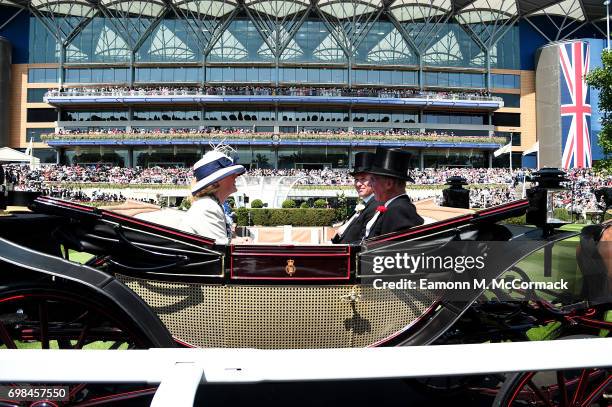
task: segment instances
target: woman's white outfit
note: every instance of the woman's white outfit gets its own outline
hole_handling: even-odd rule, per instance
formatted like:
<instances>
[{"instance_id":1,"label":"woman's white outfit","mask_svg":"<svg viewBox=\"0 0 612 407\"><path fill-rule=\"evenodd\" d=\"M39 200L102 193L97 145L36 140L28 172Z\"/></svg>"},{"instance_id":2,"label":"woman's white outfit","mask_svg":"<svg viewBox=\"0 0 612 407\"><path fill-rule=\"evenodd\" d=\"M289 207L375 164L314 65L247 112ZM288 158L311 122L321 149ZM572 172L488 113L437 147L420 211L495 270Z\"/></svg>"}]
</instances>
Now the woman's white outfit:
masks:
<instances>
[{"instance_id":1,"label":"woman's white outfit","mask_svg":"<svg viewBox=\"0 0 612 407\"><path fill-rule=\"evenodd\" d=\"M223 209L216 199L207 196L198 199L192 203L191 207L186 213L180 225L180 229L188 232L197 234L214 239L216 244L225 245L229 243L228 228L227 229L226 218Z\"/></svg>"}]
</instances>

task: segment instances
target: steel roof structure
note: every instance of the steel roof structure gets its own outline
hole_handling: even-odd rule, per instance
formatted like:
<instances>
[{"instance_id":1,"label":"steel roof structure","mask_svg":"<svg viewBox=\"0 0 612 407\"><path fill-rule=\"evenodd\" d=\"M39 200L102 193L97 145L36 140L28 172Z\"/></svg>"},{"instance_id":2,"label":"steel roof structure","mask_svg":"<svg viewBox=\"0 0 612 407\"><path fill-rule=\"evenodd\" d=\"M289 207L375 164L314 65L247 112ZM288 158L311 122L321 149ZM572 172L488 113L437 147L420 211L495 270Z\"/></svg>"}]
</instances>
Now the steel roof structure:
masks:
<instances>
[{"instance_id":1,"label":"steel roof structure","mask_svg":"<svg viewBox=\"0 0 612 407\"><path fill-rule=\"evenodd\" d=\"M316 0L312 1L306 0L139 0L135 1L119 0L0 0L0 4L24 7L61 14L75 16L84 16L93 11L103 8L110 10L140 15L156 16L167 9L179 9L212 17L219 17L242 5L248 8L277 17L282 17L315 7L332 16L339 18L349 18L383 9L390 9L399 20L408 19L426 19L431 16L452 14L467 22L477 22L498 20L500 16L521 18L542 14L551 14L591 22L605 19L606 10L602 0L421 0Z\"/></svg>"}]
</instances>

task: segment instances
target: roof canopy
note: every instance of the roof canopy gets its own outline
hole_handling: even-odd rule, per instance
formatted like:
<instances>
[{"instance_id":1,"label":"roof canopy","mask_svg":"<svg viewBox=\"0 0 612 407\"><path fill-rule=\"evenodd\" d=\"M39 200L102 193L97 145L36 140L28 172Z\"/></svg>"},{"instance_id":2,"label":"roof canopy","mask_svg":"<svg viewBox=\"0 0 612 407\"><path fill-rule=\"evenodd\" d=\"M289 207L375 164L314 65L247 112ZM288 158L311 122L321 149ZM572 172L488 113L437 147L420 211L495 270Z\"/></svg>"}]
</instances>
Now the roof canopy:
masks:
<instances>
[{"instance_id":1,"label":"roof canopy","mask_svg":"<svg viewBox=\"0 0 612 407\"><path fill-rule=\"evenodd\" d=\"M25 162L29 163L33 159L35 164L39 164L41 159L36 158L8 147L4 147L0 149L0 163L5 162Z\"/></svg>"},{"instance_id":2,"label":"roof canopy","mask_svg":"<svg viewBox=\"0 0 612 407\"><path fill-rule=\"evenodd\" d=\"M417 21L452 12L466 23L490 22L505 18L547 14L569 17L576 20L597 21L606 17L606 8L601 0L391 0L387 3L392 14L401 21ZM237 6L237 0L50 0L0 0L1 4L29 6L42 12L50 12L61 15L84 16L89 14L90 9L95 9L100 5L116 12L155 17L165 8L176 7L203 15L218 17L228 13ZM376 11L383 7L384 0L244 0L245 6L278 17L307 9L309 3L317 4L318 8L329 15L341 19L348 18Z\"/></svg>"}]
</instances>

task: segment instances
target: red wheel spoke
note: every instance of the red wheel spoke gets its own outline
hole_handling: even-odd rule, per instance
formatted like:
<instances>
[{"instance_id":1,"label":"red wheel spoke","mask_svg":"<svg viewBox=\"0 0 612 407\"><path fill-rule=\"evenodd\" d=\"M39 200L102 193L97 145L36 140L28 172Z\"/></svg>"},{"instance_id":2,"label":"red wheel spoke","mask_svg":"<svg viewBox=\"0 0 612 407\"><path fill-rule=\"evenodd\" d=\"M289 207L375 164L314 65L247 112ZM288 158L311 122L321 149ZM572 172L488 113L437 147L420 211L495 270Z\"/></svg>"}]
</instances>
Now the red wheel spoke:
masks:
<instances>
[{"instance_id":1,"label":"red wheel spoke","mask_svg":"<svg viewBox=\"0 0 612 407\"><path fill-rule=\"evenodd\" d=\"M577 388L572 399L571 406L573 407L578 406L584 392L587 386L589 377L589 369L584 369L581 373Z\"/></svg>"},{"instance_id":2,"label":"red wheel spoke","mask_svg":"<svg viewBox=\"0 0 612 407\"><path fill-rule=\"evenodd\" d=\"M529 381L535 374L535 372L530 372L523 376L520 380L520 381L518 385L514 390L514 391L506 405L508 407L512 406L513 402L520 396L521 391L524 387L528 380Z\"/></svg>"},{"instance_id":3,"label":"red wheel spoke","mask_svg":"<svg viewBox=\"0 0 612 407\"><path fill-rule=\"evenodd\" d=\"M77 342L74 346L73 348L76 349L81 349L84 345L85 339L86 339L89 332L89 323L86 323L83 328L80 334L79 335Z\"/></svg>"},{"instance_id":4,"label":"red wheel spoke","mask_svg":"<svg viewBox=\"0 0 612 407\"><path fill-rule=\"evenodd\" d=\"M557 382L559 387L559 391L561 399L560 402L560 406L564 407L568 405L568 396L565 378L562 371L557 371L556 375L557 377Z\"/></svg>"},{"instance_id":5,"label":"red wheel spoke","mask_svg":"<svg viewBox=\"0 0 612 407\"><path fill-rule=\"evenodd\" d=\"M527 386L530 387L538 399L539 398L546 406L550 407L553 407L549 399L533 382L534 381L530 379L527 383Z\"/></svg>"},{"instance_id":6,"label":"red wheel spoke","mask_svg":"<svg viewBox=\"0 0 612 407\"><path fill-rule=\"evenodd\" d=\"M48 306L47 301L43 299L39 305L40 338L42 349L49 349L49 344L48 327L49 329L48 320Z\"/></svg>"},{"instance_id":7,"label":"red wheel spoke","mask_svg":"<svg viewBox=\"0 0 612 407\"><path fill-rule=\"evenodd\" d=\"M86 387L86 384L82 383L77 385L70 389L69 394L68 396L70 400L73 400L78 392L79 392Z\"/></svg>"},{"instance_id":8,"label":"red wheel spoke","mask_svg":"<svg viewBox=\"0 0 612 407\"><path fill-rule=\"evenodd\" d=\"M17 349L17 347L14 341L11 337L9 333L4 324L0 321L0 338L5 345L6 345L7 349Z\"/></svg>"},{"instance_id":9,"label":"red wheel spoke","mask_svg":"<svg viewBox=\"0 0 612 407\"><path fill-rule=\"evenodd\" d=\"M590 406L594 399L600 395L600 394L605 392L608 386L612 384L612 375L608 374L604 372L605 376L604 380L585 398L580 407L586 407Z\"/></svg>"}]
</instances>

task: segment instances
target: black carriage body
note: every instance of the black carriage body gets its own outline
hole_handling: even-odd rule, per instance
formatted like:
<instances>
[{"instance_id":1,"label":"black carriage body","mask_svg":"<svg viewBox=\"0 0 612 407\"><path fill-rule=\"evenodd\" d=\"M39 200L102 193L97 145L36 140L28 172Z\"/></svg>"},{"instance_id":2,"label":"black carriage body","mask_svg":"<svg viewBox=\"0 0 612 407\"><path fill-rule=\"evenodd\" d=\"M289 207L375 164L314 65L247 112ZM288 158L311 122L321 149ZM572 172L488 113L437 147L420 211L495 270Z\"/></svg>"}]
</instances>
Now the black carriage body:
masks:
<instances>
[{"instance_id":1,"label":"black carriage body","mask_svg":"<svg viewBox=\"0 0 612 407\"><path fill-rule=\"evenodd\" d=\"M5 264L0 273L1 281L16 283L26 278L36 281L51 276L81 286L93 295L113 300L133 319L149 326L148 334L159 337L158 343L167 345L170 334L177 343L201 347L318 348L427 344L436 340L469 308L471 299L462 303L446 301L436 293L430 292L399 296L360 284L359 262L363 247L344 245L246 245L216 246L212 240L130 217L69 202L43 197L36 201L33 214L19 216L44 218L45 230L26 230L29 222L24 222L20 235L31 233L47 237L46 246L36 243L35 253L22 238L17 244L4 240L0 241L0 258ZM520 235L522 240L539 231L529 228L500 226L497 221L523 214L529 205L526 200L520 200L487 210L379 237L366 243L368 248L411 240L510 240ZM83 266L56 257L59 244L68 249L95 254L95 258ZM2 237L11 241L12 232L0 226ZM500 265L500 274L508 266ZM473 300L482 292L475 291ZM30 225L43 223L38 219Z\"/></svg>"}]
</instances>

